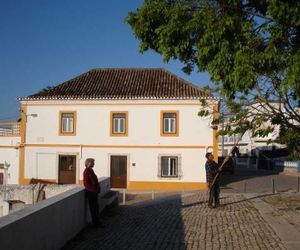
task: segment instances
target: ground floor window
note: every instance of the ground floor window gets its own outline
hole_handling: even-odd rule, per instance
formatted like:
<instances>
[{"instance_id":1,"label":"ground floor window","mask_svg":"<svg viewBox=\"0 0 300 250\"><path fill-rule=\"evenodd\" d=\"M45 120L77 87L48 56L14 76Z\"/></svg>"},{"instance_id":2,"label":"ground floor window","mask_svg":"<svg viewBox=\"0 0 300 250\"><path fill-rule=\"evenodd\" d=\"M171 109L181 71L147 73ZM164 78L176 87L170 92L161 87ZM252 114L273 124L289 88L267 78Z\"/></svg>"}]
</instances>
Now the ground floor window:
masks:
<instances>
[{"instance_id":1,"label":"ground floor window","mask_svg":"<svg viewBox=\"0 0 300 250\"><path fill-rule=\"evenodd\" d=\"M178 177L178 157L176 156L162 156L161 159L161 177Z\"/></svg>"}]
</instances>

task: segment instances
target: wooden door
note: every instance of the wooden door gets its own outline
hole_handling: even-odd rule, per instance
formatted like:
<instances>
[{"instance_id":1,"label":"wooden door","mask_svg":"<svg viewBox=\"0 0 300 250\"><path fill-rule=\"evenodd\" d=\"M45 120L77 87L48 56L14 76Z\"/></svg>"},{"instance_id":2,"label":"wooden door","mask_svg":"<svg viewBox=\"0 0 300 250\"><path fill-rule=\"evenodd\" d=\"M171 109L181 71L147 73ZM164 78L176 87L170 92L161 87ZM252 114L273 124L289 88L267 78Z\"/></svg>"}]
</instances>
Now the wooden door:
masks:
<instances>
[{"instance_id":1,"label":"wooden door","mask_svg":"<svg viewBox=\"0 0 300 250\"><path fill-rule=\"evenodd\" d=\"M0 185L3 185L4 182L3 173L0 173Z\"/></svg>"},{"instance_id":2,"label":"wooden door","mask_svg":"<svg viewBox=\"0 0 300 250\"><path fill-rule=\"evenodd\" d=\"M114 188L127 188L127 156L111 156L111 187Z\"/></svg>"},{"instance_id":3,"label":"wooden door","mask_svg":"<svg viewBox=\"0 0 300 250\"><path fill-rule=\"evenodd\" d=\"M76 184L76 156L74 155L59 155L59 175L58 182L61 184Z\"/></svg>"}]
</instances>

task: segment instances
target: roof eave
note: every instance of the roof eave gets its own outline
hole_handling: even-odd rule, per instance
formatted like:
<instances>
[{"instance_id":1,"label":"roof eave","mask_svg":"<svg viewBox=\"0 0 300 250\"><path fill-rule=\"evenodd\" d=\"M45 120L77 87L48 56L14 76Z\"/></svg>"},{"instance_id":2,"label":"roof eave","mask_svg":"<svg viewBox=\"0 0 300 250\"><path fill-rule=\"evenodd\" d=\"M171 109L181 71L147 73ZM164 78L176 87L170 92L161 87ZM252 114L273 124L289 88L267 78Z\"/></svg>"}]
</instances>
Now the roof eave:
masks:
<instances>
[{"instance_id":1,"label":"roof eave","mask_svg":"<svg viewBox=\"0 0 300 250\"><path fill-rule=\"evenodd\" d=\"M87 101L94 100L197 100L201 99L214 100L220 100L220 98L218 97L210 96L206 96L186 97L151 97L153 96L147 97L97 97L59 97L55 96L57 97L24 97L18 98L15 100L20 101L39 101L60 100L89 100Z\"/></svg>"}]
</instances>

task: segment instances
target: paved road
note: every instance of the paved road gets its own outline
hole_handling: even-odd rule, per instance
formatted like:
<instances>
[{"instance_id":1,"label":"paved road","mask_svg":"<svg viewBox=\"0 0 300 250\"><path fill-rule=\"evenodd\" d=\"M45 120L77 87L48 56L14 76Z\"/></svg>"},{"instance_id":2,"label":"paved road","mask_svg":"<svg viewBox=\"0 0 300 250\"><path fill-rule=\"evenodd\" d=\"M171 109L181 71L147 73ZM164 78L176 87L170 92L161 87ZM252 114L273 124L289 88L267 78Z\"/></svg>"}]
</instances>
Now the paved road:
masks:
<instances>
[{"instance_id":1,"label":"paved road","mask_svg":"<svg viewBox=\"0 0 300 250\"><path fill-rule=\"evenodd\" d=\"M281 240L267 223L250 201L246 200L242 195L228 194L223 194L222 203L228 204L225 207L216 209L209 209L205 203L206 197L206 192L201 192L185 197L180 197L157 204L145 206L134 205L128 206L121 206L113 213L106 214L104 218L105 228L94 229L92 228L87 228L72 241L67 244L64 249L164 249L278 249L286 249Z\"/></svg>"}]
</instances>

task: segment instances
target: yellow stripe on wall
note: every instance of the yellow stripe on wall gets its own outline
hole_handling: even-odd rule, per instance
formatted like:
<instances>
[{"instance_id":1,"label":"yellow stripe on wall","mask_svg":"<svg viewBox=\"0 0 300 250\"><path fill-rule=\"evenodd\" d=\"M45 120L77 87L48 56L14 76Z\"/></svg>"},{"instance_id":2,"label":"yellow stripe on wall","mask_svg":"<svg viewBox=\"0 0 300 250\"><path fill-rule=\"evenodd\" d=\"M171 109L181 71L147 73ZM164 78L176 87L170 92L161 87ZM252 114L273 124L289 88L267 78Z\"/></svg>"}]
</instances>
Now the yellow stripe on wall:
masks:
<instances>
[{"instance_id":1,"label":"yellow stripe on wall","mask_svg":"<svg viewBox=\"0 0 300 250\"><path fill-rule=\"evenodd\" d=\"M16 146L12 146L0 145L0 148L6 148L10 149L14 148L17 149Z\"/></svg>"},{"instance_id":2,"label":"yellow stripe on wall","mask_svg":"<svg viewBox=\"0 0 300 250\"><path fill-rule=\"evenodd\" d=\"M130 181L128 187L129 190L202 190L207 189L207 183L201 182L153 182L147 181L143 182L137 181Z\"/></svg>"}]
</instances>

